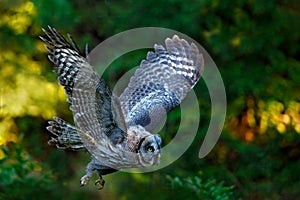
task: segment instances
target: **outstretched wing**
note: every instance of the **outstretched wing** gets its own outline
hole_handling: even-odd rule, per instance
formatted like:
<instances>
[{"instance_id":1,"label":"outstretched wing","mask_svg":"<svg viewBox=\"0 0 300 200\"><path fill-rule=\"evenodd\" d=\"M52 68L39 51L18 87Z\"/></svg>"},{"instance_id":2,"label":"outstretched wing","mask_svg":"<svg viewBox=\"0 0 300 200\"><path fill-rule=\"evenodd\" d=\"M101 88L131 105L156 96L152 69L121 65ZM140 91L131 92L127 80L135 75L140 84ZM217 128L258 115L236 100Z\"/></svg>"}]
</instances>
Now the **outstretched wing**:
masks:
<instances>
[{"instance_id":1,"label":"outstretched wing","mask_svg":"<svg viewBox=\"0 0 300 200\"><path fill-rule=\"evenodd\" d=\"M48 27L50 31L43 30L47 37L39 37L45 42L45 46L49 53L48 57L56 66L54 71L58 74L58 80L60 85L64 86L65 92L69 96L67 100L71 105L71 109L75 113L74 120L78 127L87 133L96 140L100 140L103 134L104 134L114 141L119 141L126 137L124 131L119 131L117 135L111 135L113 129L117 129L118 127L117 123L114 119L113 109L117 112L121 109L114 108L112 102L112 93L101 77L97 73L92 66L88 63L87 59L83 56L70 35L68 36L70 43L58 32L54 28ZM78 98L74 98L74 91L78 94L85 94L84 98L88 99L88 102L79 101ZM118 116L123 116L120 112Z\"/></svg>"},{"instance_id":2,"label":"outstretched wing","mask_svg":"<svg viewBox=\"0 0 300 200\"><path fill-rule=\"evenodd\" d=\"M127 140L127 135L118 126L114 118L117 118L121 124L126 121L123 119L122 109L117 107L120 103L117 97L113 96L103 79L96 73L94 69L81 54L72 38L69 36L70 43L64 38L53 28L49 27L49 31L43 30L47 37L40 37L46 44L46 49L50 52L49 59L56 65L55 72L59 75L58 79L60 84L65 88L66 93L69 97L68 102L72 103L70 108L73 112L76 129L84 146L101 165L110 167L114 169L137 167L143 166L139 160L139 153L131 152L123 148ZM52 127L48 128L55 133L56 126L62 127L60 123L52 123ZM71 132L74 133L74 126Z\"/></svg>"},{"instance_id":3,"label":"outstretched wing","mask_svg":"<svg viewBox=\"0 0 300 200\"><path fill-rule=\"evenodd\" d=\"M161 45L154 45L155 52L148 52L147 56L147 60L143 60L133 76L130 80L128 86L120 96L120 99L127 126L136 125L140 125L144 127L149 131L153 131L168 112L180 104L190 90L192 89L199 79L204 67L203 55L199 53L198 47L194 44L190 44L185 40L180 38L175 34L172 39L169 38L165 39L166 49Z\"/></svg>"}]
</instances>

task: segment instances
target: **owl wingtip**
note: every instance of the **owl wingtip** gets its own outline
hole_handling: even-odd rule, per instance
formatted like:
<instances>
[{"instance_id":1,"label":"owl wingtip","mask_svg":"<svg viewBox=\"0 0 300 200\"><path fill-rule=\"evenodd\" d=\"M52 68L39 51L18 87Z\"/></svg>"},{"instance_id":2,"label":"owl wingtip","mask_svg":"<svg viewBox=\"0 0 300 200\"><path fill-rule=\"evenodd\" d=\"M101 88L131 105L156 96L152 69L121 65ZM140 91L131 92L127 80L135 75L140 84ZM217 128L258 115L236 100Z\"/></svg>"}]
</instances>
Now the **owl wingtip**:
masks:
<instances>
[{"instance_id":1,"label":"owl wingtip","mask_svg":"<svg viewBox=\"0 0 300 200\"><path fill-rule=\"evenodd\" d=\"M48 126L47 125L46 129L51 132L52 132L52 126ZM51 121L49 121L47 122L51 125Z\"/></svg>"},{"instance_id":2,"label":"owl wingtip","mask_svg":"<svg viewBox=\"0 0 300 200\"><path fill-rule=\"evenodd\" d=\"M172 38L175 42L176 41L180 40L179 36L176 34L172 36L174 37Z\"/></svg>"}]
</instances>

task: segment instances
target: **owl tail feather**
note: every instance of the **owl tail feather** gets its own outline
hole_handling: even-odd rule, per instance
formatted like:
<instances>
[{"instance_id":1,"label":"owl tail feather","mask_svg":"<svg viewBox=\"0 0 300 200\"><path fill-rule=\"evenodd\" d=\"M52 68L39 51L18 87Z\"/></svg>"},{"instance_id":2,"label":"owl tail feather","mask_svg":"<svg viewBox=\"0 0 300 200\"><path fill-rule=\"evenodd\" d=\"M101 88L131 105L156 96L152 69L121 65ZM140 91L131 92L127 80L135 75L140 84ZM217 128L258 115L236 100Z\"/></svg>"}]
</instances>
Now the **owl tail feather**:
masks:
<instances>
[{"instance_id":1,"label":"owl tail feather","mask_svg":"<svg viewBox=\"0 0 300 200\"><path fill-rule=\"evenodd\" d=\"M57 117L53 117L54 121L50 121L48 122L50 126L47 127L47 129L51 134L51 138L48 142L49 145L56 145L57 148L64 149L77 150L81 150L85 149L85 148L82 142L77 128L68 123L62 119Z\"/></svg>"}]
</instances>

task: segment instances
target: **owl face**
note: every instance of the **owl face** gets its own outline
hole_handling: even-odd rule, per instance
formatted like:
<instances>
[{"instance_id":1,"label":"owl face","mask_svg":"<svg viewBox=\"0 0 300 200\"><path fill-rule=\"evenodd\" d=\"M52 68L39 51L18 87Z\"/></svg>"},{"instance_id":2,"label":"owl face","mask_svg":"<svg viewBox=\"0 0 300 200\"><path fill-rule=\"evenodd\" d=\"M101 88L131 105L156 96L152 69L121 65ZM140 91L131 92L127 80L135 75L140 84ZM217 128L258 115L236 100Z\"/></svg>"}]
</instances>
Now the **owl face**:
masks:
<instances>
[{"instance_id":1,"label":"owl face","mask_svg":"<svg viewBox=\"0 0 300 200\"><path fill-rule=\"evenodd\" d=\"M140 165L145 166L145 167L150 166L157 164L159 164L161 153L161 147L162 141L161 137L157 134L152 134L145 130L144 127L140 126L141 125L138 125L134 126L130 126L127 131L127 142L126 146L128 146L130 152L134 152L137 153L137 158Z\"/></svg>"},{"instance_id":2,"label":"owl face","mask_svg":"<svg viewBox=\"0 0 300 200\"><path fill-rule=\"evenodd\" d=\"M143 166L151 166L157 164L159 164L161 155L161 150L160 150L162 142L161 138L159 135L155 134L153 135L149 135L143 138L142 139L139 144L138 153L138 158L140 162Z\"/></svg>"}]
</instances>

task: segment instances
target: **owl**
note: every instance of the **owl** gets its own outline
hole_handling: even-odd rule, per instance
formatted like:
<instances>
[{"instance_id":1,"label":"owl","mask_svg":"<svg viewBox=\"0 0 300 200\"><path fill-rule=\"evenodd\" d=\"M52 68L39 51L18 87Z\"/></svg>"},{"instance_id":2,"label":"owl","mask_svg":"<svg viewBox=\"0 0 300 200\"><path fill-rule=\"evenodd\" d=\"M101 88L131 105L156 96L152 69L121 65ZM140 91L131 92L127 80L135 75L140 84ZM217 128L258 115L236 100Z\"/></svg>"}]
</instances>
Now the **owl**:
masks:
<instances>
[{"instance_id":1,"label":"owl","mask_svg":"<svg viewBox=\"0 0 300 200\"><path fill-rule=\"evenodd\" d=\"M160 136L152 133L156 127L169 111L178 106L198 81L204 68L204 60L196 45L179 38L176 34L171 38L165 39L165 46L154 44L154 51L147 52L147 58L141 62L139 67L131 78L128 85L120 96L115 95L106 84L104 80L89 63L87 49L83 55L72 38L68 33L68 40L55 29L48 25L48 30L42 29L46 36L39 36L49 53L48 58L55 66L54 71L58 76L58 82L64 89L72 112L75 126L58 117L53 117L53 121L49 121L47 129L50 133L51 137L48 143L62 149L79 150L87 150L91 155L91 160L86 167L86 173L80 181L81 186L87 185L95 170L100 177L95 183L101 190L105 182L102 176L122 169L147 167L160 164L162 140Z\"/></svg>"}]
</instances>

